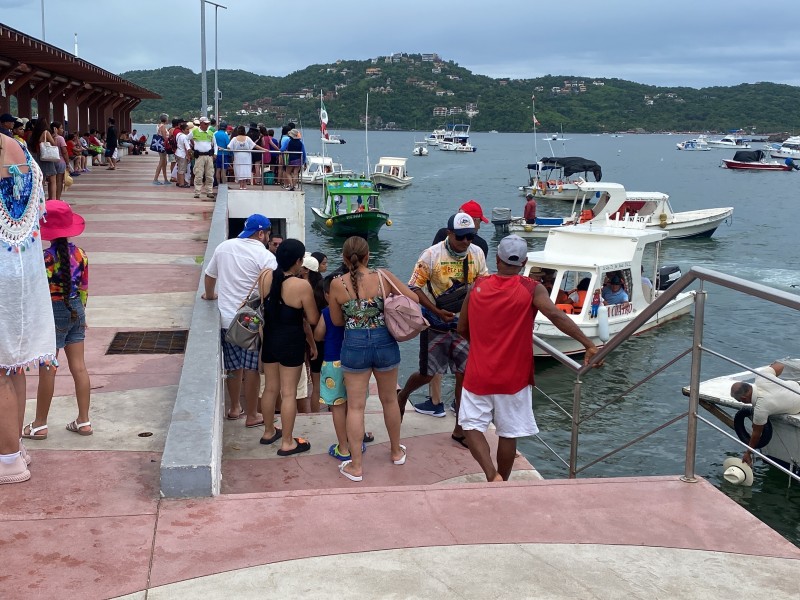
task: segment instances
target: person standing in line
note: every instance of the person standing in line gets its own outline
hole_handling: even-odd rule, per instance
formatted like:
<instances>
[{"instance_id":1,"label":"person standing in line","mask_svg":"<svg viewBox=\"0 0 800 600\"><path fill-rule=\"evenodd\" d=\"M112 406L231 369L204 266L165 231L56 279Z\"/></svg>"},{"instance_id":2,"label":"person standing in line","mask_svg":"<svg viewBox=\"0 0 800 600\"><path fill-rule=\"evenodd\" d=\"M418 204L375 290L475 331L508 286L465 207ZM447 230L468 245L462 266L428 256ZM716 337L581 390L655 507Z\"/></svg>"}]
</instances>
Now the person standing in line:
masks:
<instances>
[{"instance_id":1,"label":"person standing in line","mask_svg":"<svg viewBox=\"0 0 800 600\"><path fill-rule=\"evenodd\" d=\"M516 453L516 439L539 433L532 410L532 392L534 363L533 350L533 323L538 310L558 328L585 347L584 364L588 364L598 349L571 319L552 303L543 285L519 274L527 261L527 243L519 236L511 235L502 239L498 245L496 258L497 274L479 277L468 293L461 312L457 330L470 344L458 417L472 455L482 468L489 482L509 480ZM497 466L493 463L484 433L493 421L498 435Z\"/></svg>"},{"instance_id":2,"label":"person standing in line","mask_svg":"<svg viewBox=\"0 0 800 600\"><path fill-rule=\"evenodd\" d=\"M251 138L246 135L244 126L239 126L236 130L236 134L230 141L227 147L233 154L233 160L235 180L239 185L238 189L243 190L247 189L247 183L251 181L253 170L252 153L251 151L255 149L264 150L264 148L256 143Z\"/></svg>"},{"instance_id":3,"label":"person standing in line","mask_svg":"<svg viewBox=\"0 0 800 600\"><path fill-rule=\"evenodd\" d=\"M199 126L190 131L189 138L193 145L195 162L194 169L194 198L199 198L201 193L205 193L208 199L214 199L213 189L214 167L214 160L217 150L214 135L208 131L209 119L202 116L199 120Z\"/></svg>"},{"instance_id":4,"label":"person standing in line","mask_svg":"<svg viewBox=\"0 0 800 600\"><path fill-rule=\"evenodd\" d=\"M158 151L159 157L159 161L154 175L153 184L156 185L169 185L169 176L167 172L167 160L166 147ZM169 117L165 112L160 115L160 120L156 134L162 137L164 143L165 143L169 135L167 124ZM164 182L159 181L159 174L163 174Z\"/></svg>"},{"instance_id":5,"label":"person standing in line","mask_svg":"<svg viewBox=\"0 0 800 600\"><path fill-rule=\"evenodd\" d=\"M183 121L179 127L179 132L176 138L176 146L175 154L177 165L177 181L176 186L180 188L191 188L190 184L186 180L186 176L188 171L189 157L192 150L188 135L188 125Z\"/></svg>"},{"instance_id":6,"label":"person standing in line","mask_svg":"<svg viewBox=\"0 0 800 600\"><path fill-rule=\"evenodd\" d=\"M13 137L12 129L14 124L16 120L10 113L5 113L0 116L0 134L6 135L8 137Z\"/></svg>"},{"instance_id":7,"label":"person standing in line","mask_svg":"<svg viewBox=\"0 0 800 600\"><path fill-rule=\"evenodd\" d=\"M57 200L48 200L46 204L47 216L41 225L41 238L51 242L51 246L43 254L50 290L52 308L56 325L56 352L64 350L71 375L73 379L78 408L78 418L66 425L68 431L84 436L93 435L93 429L89 418L90 398L90 378L85 363L84 344L86 328L85 309L88 297L89 265L86 253L67 239L82 234L85 228L85 220L73 212L68 203ZM44 441L48 436L48 417L53 396L57 366L40 372L35 419L23 428L23 438Z\"/></svg>"},{"instance_id":8,"label":"person standing in line","mask_svg":"<svg viewBox=\"0 0 800 600\"><path fill-rule=\"evenodd\" d=\"M275 255L277 254L277 250L283 241L283 237L279 234L275 233L271 233L269 238L268 249Z\"/></svg>"},{"instance_id":9,"label":"person standing in line","mask_svg":"<svg viewBox=\"0 0 800 600\"><path fill-rule=\"evenodd\" d=\"M40 158L40 146L45 142L55 146L55 141L50 132L48 122L43 117L36 120L28 146L41 171L47 182L47 198L55 198L58 192L57 187L57 168L55 162L43 161Z\"/></svg>"},{"instance_id":10,"label":"person standing in line","mask_svg":"<svg viewBox=\"0 0 800 600\"><path fill-rule=\"evenodd\" d=\"M51 133L54 140L54 145L58 148L59 154L59 161L55 163L56 171L55 199L61 199L64 190L65 176L69 163L69 156L67 150L67 145L63 136L64 132L62 123L53 121L50 125Z\"/></svg>"},{"instance_id":11,"label":"person standing in line","mask_svg":"<svg viewBox=\"0 0 800 600\"><path fill-rule=\"evenodd\" d=\"M307 162L306 150L299 131L296 129L292 129L287 134L286 142L281 144L281 150L285 156L285 178L287 182L286 188L290 191L294 191L298 184L299 174L301 169Z\"/></svg>"},{"instance_id":12,"label":"person standing in line","mask_svg":"<svg viewBox=\"0 0 800 600\"><path fill-rule=\"evenodd\" d=\"M259 401L260 383L258 350L249 351L229 343L225 340L227 329L237 311L264 270L277 268L275 257L267 248L271 226L270 220L262 214L252 214L245 222L243 230L238 237L226 240L218 245L205 271L204 281L205 289L202 298L209 301L217 299L220 316L220 336L226 373L226 385L231 404L226 414L227 420L238 420L246 413L245 427L260 427L264 422L259 413ZM247 410L242 411L240 400L243 383Z\"/></svg>"},{"instance_id":13,"label":"person standing in line","mask_svg":"<svg viewBox=\"0 0 800 600\"><path fill-rule=\"evenodd\" d=\"M364 416L370 376L375 376L390 444L390 459L396 466L406 463L406 447L400 443L401 416L397 400L397 386L400 357L399 345L387 328L384 313L384 299L381 289L381 275L375 269L369 269L369 246L364 238L353 236L345 241L342 251L343 259L350 273L332 281L329 297L331 323L346 328L341 354L341 361L348 401L347 416L347 437L351 459L343 461L339 466L341 474L352 481L358 482L363 480L362 445L365 438ZM383 282L383 291L392 282L401 293L416 301L416 295L388 270L381 270L382 276L390 281Z\"/></svg>"},{"instance_id":14,"label":"person standing in line","mask_svg":"<svg viewBox=\"0 0 800 600\"><path fill-rule=\"evenodd\" d=\"M261 350L261 359L264 364L265 386L262 398L265 432L259 443L270 445L281 440L278 456L289 456L309 451L312 446L306 439L292 437L297 411L297 387L305 364L307 336L320 319L309 282L299 277L305 253L305 245L298 239L285 239L277 250L277 269L266 274L259 286L264 310L264 337ZM273 423L275 408L279 395L281 399L281 429L275 428ZM312 359L316 357L316 347L311 348Z\"/></svg>"},{"instance_id":15,"label":"person standing in line","mask_svg":"<svg viewBox=\"0 0 800 600\"><path fill-rule=\"evenodd\" d=\"M398 396L398 400L402 414L411 393L432 380L435 374L443 374L450 370L455 376L455 405L458 412L463 377L470 345L456 330L461 306L467 288L480 276L488 274L484 253L472 244L476 231L472 217L465 213L458 213L450 217L448 224L448 236L444 241L425 249L418 260L408 286L415 291L423 308L423 314L432 325L420 334L419 370L410 376ZM466 447L465 439L457 419L451 438L456 442ZM444 413L444 406L440 403L435 410Z\"/></svg>"},{"instance_id":16,"label":"person standing in line","mask_svg":"<svg viewBox=\"0 0 800 600\"><path fill-rule=\"evenodd\" d=\"M228 128L228 124L224 121L222 121L218 130L214 132L214 137L216 145L218 149L217 155L215 159L215 176L217 185L226 184L227 180L226 174L228 165L230 162L230 156L228 152L223 149L227 148L230 141L230 137L227 132Z\"/></svg>"},{"instance_id":17,"label":"person standing in line","mask_svg":"<svg viewBox=\"0 0 800 600\"><path fill-rule=\"evenodd\" d=\"M40 168L26 148L7 136L0 134L0 199L8 216L0 220L0 485L25 482L32 476L28 467L32 460L21 440L26 401L26 384L25 369L32 365L47 368L56 365L55 328L40 238L37 234L40 220L45 211L45 201Z\"/></svg>"},{"instance_id":18,"label":"person standing in line","mask_svg":"<svg viewBox=\"0 0 800 600\"><path fill-rule=\"evenodd\" d=\"M104 154L109 164L106 170L115 170L117 161L116 155L118 142L117 130L115 124L115 119L109 116L108 121L108 125L106 133L105 146L105 150Z\"/></svg>"},{"instance_id":19,"label":"person standing in line","mask_svg":"<svg viewBox=\"0 0 800 600\"><path fill-rule=\"evenodd\" d=\"M524 219L527 224L536 224L536 218L537 204L534 197L532 193L528 192L525 197L526 197L526 203L524 209Z\"/></svg>"}]
</instances>

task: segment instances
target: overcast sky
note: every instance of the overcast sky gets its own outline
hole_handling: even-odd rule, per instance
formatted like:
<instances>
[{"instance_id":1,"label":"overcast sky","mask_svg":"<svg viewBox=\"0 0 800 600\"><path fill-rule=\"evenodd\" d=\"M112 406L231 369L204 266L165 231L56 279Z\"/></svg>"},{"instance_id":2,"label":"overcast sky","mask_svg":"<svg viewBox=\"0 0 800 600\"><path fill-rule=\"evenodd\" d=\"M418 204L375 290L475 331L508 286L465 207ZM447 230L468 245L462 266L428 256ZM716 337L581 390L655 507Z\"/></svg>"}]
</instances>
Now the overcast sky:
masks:
<instances>
[{"instance_id":1,"label":"overcast sky","mask_svg":"<svg viewBox=\"0 0 800 600\"><path fill-rule=\"evenodd\" d=\"M776 2L756 4L753 0L572 0L566 3L525 0L401 0L301 0L293 2L270 0L219 0L228 10L219 9L219 68L240 69L267 75L284 75L312 64L329 63L339 59L365 59L394 52L434 52L477 73L494 77L530 78L548 74L620 78L653 85L702 87L766 81L800 85L800 33L788 22L799 23L798 4ZM42 35L42 7L44 3L46 42L72 52L74 47L73 34L78 33L79 57L113 73L178 65L200 72L200 0L0 0L0 22L40 39ZM214 66L214 6L207 5L207 65ZM752 8L761 5L773 8L769 16Z\"/></svg>"}]
</instances>

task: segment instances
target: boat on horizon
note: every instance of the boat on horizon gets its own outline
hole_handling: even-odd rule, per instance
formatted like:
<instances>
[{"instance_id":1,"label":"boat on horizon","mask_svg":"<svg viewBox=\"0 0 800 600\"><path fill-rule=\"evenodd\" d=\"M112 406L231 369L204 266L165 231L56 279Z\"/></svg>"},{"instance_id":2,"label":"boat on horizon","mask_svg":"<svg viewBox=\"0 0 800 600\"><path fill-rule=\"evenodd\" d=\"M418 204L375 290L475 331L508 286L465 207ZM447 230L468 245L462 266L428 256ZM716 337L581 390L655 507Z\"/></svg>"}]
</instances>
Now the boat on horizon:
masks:
<instances>
[{"instance_id":1,"label":"boat on horizon","mask_svg":"<svg viewBox=\"0 0 800 600\"><path fill-rule=\"evenodd\" d=\"M477 150L469 141L469 135L470 125L466 124L454 124L446 132L438 144L439 150L446 151L464 152L471 153Z\"/></svg>"},{"instance_id":2,"label":"boat on horizon","mask_svg":"<svg viewBox=\"0 0 800 600\"><path fill-rule=\"evenodd\" d=\"M751 148L750 144L745 141L741 136L734 134L730 134L717 139L707 139L707 144L710 148L723 149L731 148L745 150Z\"/></svg>"},{"instance_id":3,"label":"boat on horizon","mask_svg":"<svg viewBox=\"0 0 800 600\"><path fill-rule=\"evenodd\" d=\"M678 150L687 151L710 151L711 149L708 144L706 136L701 135L696 138L677 143L676 145Z\"/></svg>"}]
</instances>

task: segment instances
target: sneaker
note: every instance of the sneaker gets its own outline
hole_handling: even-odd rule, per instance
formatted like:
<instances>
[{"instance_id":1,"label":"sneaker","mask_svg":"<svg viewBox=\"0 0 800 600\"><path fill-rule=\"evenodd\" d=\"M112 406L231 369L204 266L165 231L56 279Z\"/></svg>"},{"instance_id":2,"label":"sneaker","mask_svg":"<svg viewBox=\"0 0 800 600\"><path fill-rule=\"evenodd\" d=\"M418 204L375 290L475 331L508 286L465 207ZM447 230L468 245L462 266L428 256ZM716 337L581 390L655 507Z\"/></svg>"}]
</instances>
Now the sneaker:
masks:
<instances>
[{"instance_id":1,"label":"sneaker","mask_svg":"<svg viewBox=\"0 0 800 600\"><path fill-rule=\"evenodd\" d=\"M416 412L427 415L441 418L446 416L445 408L442 403L435 405L429 396L424 402L417 404L411 404Z\"/></svg>"},{"instance_id":2,"label":"sneaker","mask_svg":"<svg viewBox=\"0 0 800 600\"><path fill-rule=\"evenodd\" d=\"M31 474L22 456L18 456L16 460L10 464L0 462L0 485L5 484L18 483L30 480Z\"/></svg>"},{"instance_id":3,"label":"sneaker","mask_svg":"<svg viewBox=\"0 0 800 600\"><path fill-rule=\"evenodd\" d=\"M455 402L453 402L449 407L451 411L455 414L456 413L456 409Z\"/></svg>"},{"instance_id":4,"label":"sneaker","mask_svg":"<svg viewBox=\"0 0 800 600\"><path fill-rule=\"evenodd\" d=\"M198 193L196 193L192 196L195 198L199 198L200 196L200 194Z\"/></svg>"}]
</instances>

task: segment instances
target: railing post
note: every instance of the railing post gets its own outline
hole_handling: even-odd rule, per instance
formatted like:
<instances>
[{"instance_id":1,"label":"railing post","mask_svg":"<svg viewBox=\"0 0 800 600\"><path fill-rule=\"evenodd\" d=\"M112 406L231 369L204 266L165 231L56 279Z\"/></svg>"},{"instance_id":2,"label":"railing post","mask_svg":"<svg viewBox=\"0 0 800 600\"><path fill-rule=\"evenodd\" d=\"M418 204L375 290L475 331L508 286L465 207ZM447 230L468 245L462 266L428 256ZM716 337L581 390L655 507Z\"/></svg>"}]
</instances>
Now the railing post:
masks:
<instances>
[{"instance_id":1,"label":"railing post","mask_svg":"<svg viewBox=\"0 0 800 600\"><path fill-rule=\"evenodd\" d=\"M704 309L706 294L702 280L695 296L694 329L693 337L690 382L689 406L687 420L687 434L684 476L680 478L686 482L696 482L695 473L696 448L697 440L697 413L699 405L699 391L704 320Z\"/></svg>"},{"instance_id":2,"label":"railing post","mask_svg":"<svg viewBox=\"0 0 800 600\"><path fill-rule=\"evenodd\" d=\"M578 376L574 384L573 393L572 419L571 436L569 464L569 479L577 478L578 440L580 419L581 381L580 376Z\"/></svg>"}]
</instances>

